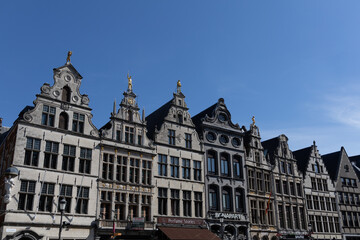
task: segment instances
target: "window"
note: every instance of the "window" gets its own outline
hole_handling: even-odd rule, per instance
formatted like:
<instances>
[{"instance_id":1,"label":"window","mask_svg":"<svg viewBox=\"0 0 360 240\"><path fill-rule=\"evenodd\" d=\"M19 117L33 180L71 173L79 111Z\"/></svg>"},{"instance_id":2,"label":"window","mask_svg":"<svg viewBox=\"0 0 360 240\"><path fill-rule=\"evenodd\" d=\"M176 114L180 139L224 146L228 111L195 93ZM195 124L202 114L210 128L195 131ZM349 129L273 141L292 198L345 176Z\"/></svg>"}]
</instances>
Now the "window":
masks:
<instances>
[{"instance_id":1,"label":"window","mask_svg":"<svg viewBox=\"0 0 360 240\"><path fill-rule=\"evenodd\" d=\"M152 165L151 161L142 160L142 184L151 185L151 173Z\"/></svg>"},{"instance_id":2,"label":"window","mask_svg":"<svg viewBox=\"0 0 360 240\"><path fill-rule=\"evenodd\" d=\"M255 175L254 170L250 169L248 170L249 182L249 186L250 190L255 190Z\"/></svg>"},{"instance_id":3,"label":"window","mask_svg":"<svg viewBox=\"0 0 360 240\"><path fill-rule=\"evenodd\" d=\"M54 195L55 184L51 183L43 183L42 186L40 198L39 203L39 211L48 212L52 212L52 208Z\"/></svg>"},{"instance_id":4,"label":"window","mask_svg":"<svg viewBox=\"0 0 360 240\"><path fill-rule=\"evenodd\" d=\"M331 207L330 198L329 197L325 197L326 206L326 210L329 211L331 211Z\"/></svg>"},{"instance_id":5,"label":"window","mask_svg":"<svg viewBox=\"0 0 360 240\"><path fill-rule=\"evenodd\" d=\"M183 168L182 166L183 174L183 179L190 179L190 160L188 159L183 159Z\"/></svg>"},{"instance_id":6,"label":"window","mask_svg":"<svg viewBox=\"0 0 360 240\"><path fill-rule=\"evenodd\" d=\"M263 191L263 180L262 173L260 172L256 172L256 176L257 188L258 191Z\"/></svg>"},{"instance_id":7,"label":"window","mask_svg":"<svg viewBox=\"0 0 360 240\"><path fill-rule=\"evenodd\" d=\"M175 130L168 130L168 136L169 144L171 145L175 145Z\"/></svg>"},{"instance_id":8,"label":"window","mask_svg":"<svg viewBox=\"0 0 360 240\"><path fill-rule=\"evenodd\" d=\"M85 116L84 114L74 113L73 116L73 120L72 131L82 133L84 132L84 126Z\"/></svg>"},{"instance_id":9,"label":"window","mask_svg":"<svg viewBox=\"0 0 360 240\"><path fill-rule=\"evenodd\" d=\"M293 174L292 165L291 163L287 163L287 173L289 174Z\"/></svg>"},{"instance_id":10,"label":"window","mask_svg":"<svg viewBox=\"0 0 360 240\"><path fill-rule=\"evenodd\" d=\"M201 175L201 162L199 161L195 161L195 160L193 161L194 179L196 181L200 181L202 180Z\"/></svg>"},{"instance_id":11,"label":"window","mask_svg":"<svg viewBox=\"0 0 360 240\"><path fill-rule=\"evenodd\" d=\"M71 90L68 86L64 86L62 90L62 96L61 100L63 101L70 102L71 94Z\"/></svg>"},{"instance_id":12,"label":"window","mask_svg":"<svg viewBox=\"0 0 360 240\"><path fill-rule=\"evenodd\" d=\"M301 184L300 183L296 183L297 189L297 195L299 196L303 196Z\"/></svg>"},{"instance_id":13,"label":"window","mask_svg":"<svg viewBox=\"0 0 360 240\"><path fill-rule=\"evenodd\" d=\"M140 166L139 159L130 158L129 175L129 182L134 183L139 183L139 176Z\"/></svg>"},{"instance_id":14,"label":"window","mask_svg":"<svg viewBox=\"0 0 360 240\"><path fill-rule=\"evenodd\" d=\"M136 144L141 145L142 145L142 136L140 135L138 135L138 143Z\"/></svg>"},{"instance_id":15,"label":"window","mask_svg":"<svg viewBox=\"0 0 360 240\"><path fill-rule=\"evenodd\" d=\"M208 173L211 174L217 174L217 165L216 156L215 158L216 154L216 153L208 151L210 152L208 152L207 161Z\"/></svg>"},{"instance_id":16,"label":"window","mask_svg":"<svg viewBox=\"0 0 360 240\"><path fill-rule=\"evenodd\" d=\"M250 200L251 214L251 222L254 224L258 223L257 204L255 200Z\"/></svg>"},{"instance_id":17,"label":"window","mask_svg":"<svg viewBox=\"0 0 360 240\"><path fill-rule=\"evenodd\" d=\"M255 162L260 164L261 162L259 152L256 151L255 154Z\"/></svg>"},{"instance_id":18,"label":"window","mask_svg":"<svg viewBox=\"0 0 360 240\"><path fill-rule=\"evenodd\" d=\"M118 220L125 220L125 207L126 197L126 193L115 192L115 219Z\"/></svg>"},{"instance_id":19,"label":"window","mask_svg":"<svg viewBox=\"0 0 360 240\"><path fill-rule=\"evenodd\" d=\"M317 190L317 187L315 178L311 177L311 182L312 188L313 190Z\"/></svg>"},{"instance_id":20,"label":"window","mask_svg":"<svg viewBox=\"0 0 360 240\"><path fill-rule=\"evenodd\" d=\"M221 154L220 160L221 164L221 175L226 176L230 176L229 165L229 158L227 154Z\"/></svg>"},{"instance_id":21,"label":"window","mask_svg":"<svg viewBox=\"0 0 360 240\"><path fill-rule=\"evenodd\" d=\"M317 232L323 232L322 220L320 219L322 219L321 216L315 216L316 220L316 226Z\"/></svg>"},{"instance_id":22,"label":"window","mask_svg":"<svg viewBox=\"0 0 360 240\"><path fill-rule=\"evenodd\" d=\"M125 143L135 144L134 143L134 128L126 126L125 129Z\"/></svg>"},{"instance_id":23,"label":"window","mask_svg":"<svg viewBox=\"0 0 360 240\"><path fill-rule=\"evenodd\" d=\"M180 192L179 190L171 189L171 215L174 216L179 216L180 214Z\"/></svg>"},{"instance_id":24,"label":"window","mask_svg":"<svg viewBox=\"0 0 360 240\"><path fill-rule=\"evenodd\" d=\"M46 141L45 153L44 160L44 168L49 168L56 169L57 167L58 149L59 151L59 143L54 142L50 141Z\"/></svg>"},{"instance_id":25,"label":"window","mask_svg":"<svg viewBox=\"0 0 360 240\"><path fill-rule=\"evenodd\" d=\"M191 191L185 191L184 189L183 194L183 216L191 217Z\"/></svg>"},{"instance_id":26,"label":"window","mask_svg":"<svg viewBox=\"0 0 360 240\"><path fill-rule=\"evenodd\" d=\"M269 201L267 206L268 208L267 214L268 222L269 225L274 225L274 217L273 204L270 202Z\"/></svg>"},{"instance_id":27,"label":"window","mask_svg":"<svg viewBox=\"0 0 360 240\"><path fill-rule=\"evenodd\" d=\"M355 179L351 179L351 186L353 187L357 187L357 184Z\"/></svg>"},{"instance_id":28,"label":"window","mask_svg":"<svg viewBox=\"0 0 360 240\"><path fill-rule=\"evenodd\" d=\"M265 211L265 202L263 201L259 201L259 206L260 218L260 222L261 224L265 224L265 218L266 220Z\"/></svg>"},{"instance_id":29,"label":"window","mask_svg":"<svg viewBox=\"0 0 360 240\"><path fill-rule=\"evenodd\" d=\"M286 209L286 215L287 227L289 228L293 228L292 216L291 215L291 210L290 206L286 206L285 211Z\"/></svg>"},{"instance_id":30,"label":"window","mask_svg":"<svg viewBox=\"0 0 360 240\"><path fill-rule=\"evenodd\" d=\"M319 163L317 161L314 166L315 173L320 173Z\"/></svg>"},{"instance_id":31,"label":"window","mask_svg":"<svg viewBox=\"0 0 360 240\"><path fill-rule=\"evenodd\" d=\"M281 188L280 180L278 179L275 180L276 186L276 192L280 194L282 193Z\"/></svg>"},{"instance_id":32,"label":"window","mask_svg":"<svg viewBox=\"0 0 360 240\"><path fill-rule=\"evenodd\" d=\"M142 198L142 204L141 213L141 217L144 217L146 222L151 221L151 196L147 196L143 195Z\"/></svg>"},{"instance_id":33,"label":"window","mask_svg":"<svg viewBox=\"0 0 360 240\"><path fill-rule=\"evenodd\" d=\"M332 232L330 233L335 232L334 223L333 217L328 217L329 221L329 231Z\"/></svg>"},{"instance_id":34,"label":"window","mask_svg":"<svg viewBox=\"0 0 360 240\"><path fill-rule=\"evenodd\" d=\"M123 156L117 156L116 176L116 180L119 181L126 182L127 180L127 157Z\"/></svg>"},{"instance_id":35,"label":"window","mask_svg":"<svg viewBox=\"0 0 360 240\"><path fill-rule=\"evenodd\" d=\"M303 229L307 229L306 220L305 222L306 216L305 209L303 207L299 207L300 216L301 220L301 228Z\"/></svg>"},{"instance_id":36,"label":"window","mask_svg":"<svg viewBox=\"0 0 360 240\"><path fill-rule=\"evenodd\" d=\"M316 210L320 210L319 204L319 200L318 196L313 196L314 209Z\"/></svg>"},{"instance_id":37,"label":"window","mask_svg":"<svg viewBox=\"0 0 360 240\"><path fill-rule=\"evenodd\" d=\"M203 216L202 211L203 213L202 206L203 203L202 198L202 192L194 192L195 211L195 217L201 217Z\"/></svg>"},{"instance_id":38,"label":"window","mask_svg":"<svg viewBox=\"0 0 360 240\"><path fill-rule=\"evenodd\" d=\"M171 160L170 165L170 173L171 177L178 178L179 178L179 158L177 157L172 157L171 155L170 160Z\"/></svg>"},{"instance_id":39,"label":"window","mask_svg":"<svg viewBox=\"0 0 360 240\"><path fill-rule=\"evenodd\" d=\"M103 155L103 159L102 178L105 179L111 180L113 179L114 163L114 155L105 153Z\"/></svg>"},{"instance_id":40,"label":"window","mask_svg":"<svg viewBox=\"0 0 360 240\"><path fill-rule=\"evenodd\" d=\"M61 199L65 199L66 201L65 211L66 213L70 213L71 210L72 194L73 187L70 185L61 185L60 192L58 200L59 200L59 204ZM60 204L57 205L60 206ZM59 208L58 211L60 210Z\"/></svg>"},{"instance_id":41,"label":"window","mask_svg":"<svg viewBox=\"0 0 360 240\"><path fill-rule=\"evenodd\" d=\"M339 203L344 203L344 201L343 197L342 192L338 192L337 194L338 194Z\"/></svg>"},{"instance_id":42,"label":"window","mask_svg":"<svg viewBox=\"0 0 360 240\"><path fill-rule=\"evenodd\" d=\"M325 202L324 197L321 196L319 197L320 207L321 210L326 210L325 206Z\"/></svg>"},{"instance_id":43,"label":"window","mask_svg":"<svg viewBox=\"0 0 360 240\"><path fill-rule=\"evenodd\" d=\"M61 112L59 116L59 128L61 129L68 130L68 124L69 120L68 120L69 118L67 113L65 112Z\"/></svg>"},{"instance_id":44,"label":"window","mask_svg":"<svg viewBox=\"0 0 360 240\"><path fill-rule=\"evenodd\" d=\"M313 209L312 200L311 195L306 195L307 205L308 209Z\"/></svg>"},{"instance_id":45,"label":"window","mask_svg":"<svg viewBox=\"0 0 360 240\"><path fill-rule=\"evenodd\" d=\"M331 198L332 211L337 211L337 207L335 198Z\"/></svg>"},{"instance_id":46,"label":"window","mask_svg":"<svg viewBox=\"0 0 360 240\"><path fill-rule=\"evenodd\" d=\"M111 212L112 196L112 192L108 191L101 191L101 195L100 202L101 202L100 209L100 215L101 219L111 219Z\"/></svg>"},{"instance_id":47,"label":"window","mask_svg":"<svg viewBox=\"0 0 360 240\"><path fill-rule=\"evenodd\" d=\"M81 173L85 173L90 174L91 170L92 151L92 149L82 148L81 148L80 150L79 167L79 172ZM112 178L113 172L112 174L111 172L111 180Z\"/></svg>"},{"instance_id":48,"label":"window","mask_svg":"<svg viewBox=\"0 0 360 240\"><path fill-rule=\"evenodd\" d=\"M334 216L335 230L335 231L339 233L340 231L339 218L335 217Z\"/></svg>"},{"instance_id":49,"label":"window","mask_svg":"<svg viewBox=\"0 0 360 240\"><path fill-rule=\"evenodd\" d=\"M182 125L183 121L183 115L179 113L177 116L178 122L179 123L181 123ZM180 101L179 104L181 105Z\"/></svg>"},{"instance_id":50,"label":"window","mask_svg":"<svg viewBox=\"0 0 360 240\"><path fill-rule=\"evenodd\" d=\"M185 133L185 147L189 149L193 148L192 147L192 135L190 134Z\"/></svg>"},{"instance_id":51,"label":"window","mask_svg":"<svg viewBox=\"0 0 360 240\"><path fill-rule=\"evenodd\" d=\"M25 149L25 157L24 164L27 165L34 166L38 166L39 155L40 151L40 145L41 141L42 140L29 137L27 137L27 141Z\"/></svg>"},{"instance_id":52,"label":"window","mask_svg":"<svg viewBox=\"0 0 360 240\"><path fill-rule=\"evenodd\" d=\"M284 216L283 205L281 204L278 205L279 218L280 226L281 228L285 228L285 220Z\"/></svg>"},{"instance_id":53,"label":"window","mask_svg":"<svg viewBox=\"0 0 360 240\"><path fill-rule=\"evenodd\" d=\"M21 180L21 184L19 194L18 210L33 210L33 203L35 194L35 190L36 182L34 181Z\"/></svg>"},{"instance_id":54,"label":"window","mask_svg":"<svg viewBox=\"0 0 360 240\"><path fill-rule=\"evenodd\" d=\"M41 124L44 125L54 127L54 123L55 117L56 109L55 107L51 107L46 105L43 105L42 120Z\"/></svg>"},{"instance_id":55,"label":"window","mask_svg":"<svg viewBox=\"0 0 360 240\"><path fill-rule=\"evenodd\" d=\"M289 182L290 194L291 195L295 196L296 194L295 193L295 189L294 182Z\"/></svg>"},{"instance_id":56,"label":"window","mask_svg":"<svg viewBox=\"0 0 360 240\"><path fill-rule=\"evenodd\" d=\"M139 210L139 195L137 194L129 194L129 198L128 203L129 203L128 210L128 217L129 215L131 220L132 219L139 216L138 212Z\"/></svg>"},{"instance_id":57,"label":"window","mask_svg":"<svg viewBox=\"0 0 360 240\"><path fill-rule=\"evenodd\" d=\"M280 161L280 167L281 173L286 173L285 170L285 163L282 161Z\"/></svg>"},{"instance_id":58,"label":"window","mask_svg":"<svg viewBox=\"0 0 360 240\"><path fill-rule=\"evenodd\" d=\"M120 130L116 130L116 139L117 141L121 141L121 131Z\"/></svg>"},{"instance_id":59,"label":"window","mask_svg":"<svg viewBox=\"0 0 360 240\"><path fill-rule=\"evenodd\" d=\"M264 178L265 192L271 192L271 190L270 185L271 187L270 180L270 174L266 173L264 173Z\"/></svg>"},{"instance_id":60,"label":"window","mask_svg":"<svg viewBox=\"0 0 360 240\"><path fill-rule=\"evenodd\" d=\"M167 156L165 155L159 154L158 157L158 172L159 176L167 176Z\"/></svg>"},{"instance_id":61,"label":"window","mask_svg":"<svg viewBox=\"0 0 360 240\"><path fill-rule=\"evenodd\" d=\"M235 208L236 212L243 212L244 210L243 199L242 195L243 197L243 191L240 189L236 189L235 196Z\"/></svg>"},{"instance_id":62,"label":"window","mask_svg":"<svg viewBox=\"0 0 360 240\"><path fill-rule=\"evenodd\" d=\"M316 179L317 181L317 186L319 191L323 191L322 184L322 179Z\"/></svg>"},{"instance_id":63,"label":"window","mask_svg":"<svg viewBox=\"0 0 360 240\"><path fill-rule=\"evenodd\" d=\"M323 187L323 189L324 191L328 191L328 187L327 180L326 179L322 179Z\"/></svg>"},{"instance_id":64,"label":"window","mask_svg":"<svg viewBox=\"0 0 360 240\"><path fill-rule=\"evenodd\" d=\"M167 189L165 188L158 188L158 214L161 215L167 215Z\"/></svg>"},{"instance_id":65,"label":"window","mask_svg":"<svg viewBox=\"0 0 360 240\"><path fill-rule=\"evenodd\" d=\"M315 216L311 215L309 215L309 223L310 223L312 227L312 231L315 232L316 232L316 231Z\"/></svg>"},{"instance_id":66,"label":"window","mask_svg":"<svg viewBox=\"0 0 360 240\"><path fill-rule=\"evenodd\" d=\"M294 225L295 229L300 229L300 224L298 214L297 207L295 206L293 206L293 217Z\"/></svg>"},{"instance_id":67,"label":"window","mask_svg":"<svg viewBox=\"0 0 360 240\"><path fill-rule=\"evenodd\" d=\"M228 188L223 188L222 197L223 207L223 211L231 211L231 190Z\"/></svg>"},{"instance_id":68,"label":"window","mask_svg":"<svg viewBox=\"0 0 360 240\"><path fill-rule=\"evenodd\" d=\"M88 212L89 191L89 188L87 187L77 187L77 197L76 201L77 201L76 207L75 209L76 213L81 214L87 214Z\"/></svg>"},{"instance_id":69,"label":"window","mask_svg":"<svg viewBox=\"0 0 360 240\"><path fill-rule=\"evenodd\" d=\"M216 186L212 185L211 184L209 191L209 206L210 210L219 210L218 203L218 188Z\"/></svg>"},{"instance_id":70,"label":"window","mask_svg":"<svg viewBox=\"0 0 360 240\"><path fill-rule=\"evenodd\" d=\"M233 161L233 173L235 178L240 178L242 177L241 170L241 157L239 156L234 156Z\"/></svg>"},{"instance_id":71,"label":"window","mask_svg":"<svg viewBox=\"0 0 360 240\"><path fill-rule=\"evenodd\" d=\"M75 146L68 145L64 145L63 159L62 164L62 170L67 171L74 171L75 160L76 148Z\"/></svg>"},{"instance_id":72,"label":"window","mask_svg":"<svg viewBox=\"0 0 360 240\"><path fill-rule=\"evenodd\" d=\"M285 181L282 181L283 189L283 194L286 194L287 196L288 192L288 186L287 181L283 180Z\"/></svg>"}]
</instances>

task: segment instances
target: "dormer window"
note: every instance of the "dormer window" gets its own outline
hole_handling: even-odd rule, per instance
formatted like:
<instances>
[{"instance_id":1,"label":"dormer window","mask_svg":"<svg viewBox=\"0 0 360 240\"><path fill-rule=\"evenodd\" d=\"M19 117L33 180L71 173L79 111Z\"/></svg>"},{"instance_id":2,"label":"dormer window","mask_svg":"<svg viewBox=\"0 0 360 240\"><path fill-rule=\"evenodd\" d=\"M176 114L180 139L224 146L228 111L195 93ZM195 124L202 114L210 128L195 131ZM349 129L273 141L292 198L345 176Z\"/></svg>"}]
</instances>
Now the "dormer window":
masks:
<instances>
[{"instance_id":1,"label":"dormer window","mask_svg":"<svg viewBox=\"0 0 360 240\"><path fill-rule=\"evenodd\" d=\"M59 119L59 128L62 129L68 130L68 114L66 112L62 112L61 114L60 112Z\"/></svg>"},{"instance_id":2,"label":"dormer window","mask_svg":"<svg viewBox=\"0 0 360 240\"><path fill-rule=\"evenodd\" d=\"M62 95L62 101L70 102L71 93L71 89L67 86L65 86L64 88L63 86Z\"/></svg>"},{"instance_id":3,"label":"dormer window","mask_svg":"<svg viewBox=\"0 0 360 240\"><path fill-rule=\"evenodd\" d=\"M183 123L183 115L179 113L178 116L178 123Z\"/></svg>"},{"instance_id":4,"label":"dormer window","mask_svg":"<svg viewBox=\"0 0 360 240\"><path fill-rule=\"evenodd\" d=\"M178 103L181 107L182 103L182 102L179 98Z\"/></svg>"}]
</instances>

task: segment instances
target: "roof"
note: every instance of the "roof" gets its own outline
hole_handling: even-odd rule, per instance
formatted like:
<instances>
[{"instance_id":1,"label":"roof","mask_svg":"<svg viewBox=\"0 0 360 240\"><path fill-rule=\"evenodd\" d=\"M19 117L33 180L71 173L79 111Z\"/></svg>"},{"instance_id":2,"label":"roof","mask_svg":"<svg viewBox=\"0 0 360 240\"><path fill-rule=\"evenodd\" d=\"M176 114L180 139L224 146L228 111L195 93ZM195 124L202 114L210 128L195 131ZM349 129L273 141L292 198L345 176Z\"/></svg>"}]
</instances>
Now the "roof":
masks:
<instances>
[{"instance_id":1,"label":"roof","mask_svg":"<svg viewBox=\"0 0 360 240\"><path fill-rule=\"evenodd\" d=\"M220 238L216 235L207 229L193 228L185 228L165 227L159 227L160 231L161 231L171 240L220 240Z\"/></svg>"},{"instance_id":2,"label":"roof","mask_svg":"<svg viewBox=\"0 0 360 240\"><path fill-rule=\"evenodd\" d=\"M340 167L341 157L341 153L343 149L343 146L340 151L335 152L324 155L322 155L322 158L325 165L327 169L331 179L335 181L337 177L338 171L338 170Z\"/></svg>"},{"instance_id":3,"label":"roof","mask_svg":"<svg viewBox=\"0 0 360 240\"><path fill-rule=\"evenodd\" d=\"M349 159L352 164L353 168L359 179L360 179L360 155L355 156L349 157Z\"/></svg>"},{"instance_id":4,"label":"roof","mask_svg":"<svg viewBox=\"0 0 360 240\"><path fill-rule=\"evenodd\" d=\"M280 141L279 142L279 137L276 137L262 142L261 143L264 149L264 152L267 152L270 158L270 162L273 164L275 161L275 153L279 145Z\"/></svg>"},{"instance_id":5,"label":"roof","mask_svg":"<svg viewBox=\"0 0 360 240\"><path fill-rule=\"evenodd\" d=\"M147 125L147 135L150 139L154 140L154 137L155 129L156 127L158 131L159 130L164 121L164 119L167 115L172 104L173 99L172 99L159 108L146 117Z\"/></svg>"},{"instance_id":6,"label":"roof","mask_svg":"<svg viewBox=\"0 0 360 240\"><path fill-rule=\"evenodd\" d=\"M22 119L24 114L29 111L35 108L32 106L27 106L19 113L18 118L18 119Z\"/></svg>"},{"instance_id":7,"label":"roof","mask_svg":"<svg viewBox=\"0 0 360 240\"><path fill-rule=\"evenodd\" d=\"M293 154L296 160L297 166L298 166L298 170L302 172L303 173L305 173L309 162L311 153L313 146L311 146L295 151L293 151Z\"/></svg>"},{"instance_id":8,"label":"roof","mask_svg":"<svg viewBox=\"0 0 360 240\"><path fill-rule=\"evenodd\" d=\"M216 103L199 113L193 117L192 116L192 121L194 124L198 133L201 134L201 126L202 120L206 115L210 117L213 115L218 103Z\"/></svg>"}]
</instances>

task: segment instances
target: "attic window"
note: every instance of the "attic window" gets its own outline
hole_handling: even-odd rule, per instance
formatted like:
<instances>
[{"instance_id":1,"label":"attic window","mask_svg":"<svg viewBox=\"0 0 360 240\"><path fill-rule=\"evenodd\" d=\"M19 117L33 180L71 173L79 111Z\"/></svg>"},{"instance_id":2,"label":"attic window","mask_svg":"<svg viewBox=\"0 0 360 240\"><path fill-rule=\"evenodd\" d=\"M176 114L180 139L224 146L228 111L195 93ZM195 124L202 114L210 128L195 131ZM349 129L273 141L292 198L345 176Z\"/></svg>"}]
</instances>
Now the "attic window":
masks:
<instances>
[{"instance_id":1,"label":"attic window","mask_svg":"<svg viewBox=\"0 0 360 240\"><path fill-rule=\"evenodd\" d=\"M183 115L182 114L178 114L178 121L179 123L183 123Z\"/></svg>"},{"instance_id":2,"label":"attic window","mask_svg":"<svg viewBox=\"0 0 360 240\"><path fill-rule=\"evenodd\" d=\"M344 168L346 172L349 172L349 166L347 165L345 165Z\"/></svg>"},{"instance_id":3,"label":"attic window","mask_svg":"<svg viewBox=\"0 0 360 240\"><path fill-rule=\"evenodd\" d=\"M182 101L180 100L178 100L178 104L181 105L182 105Z\"/></svg>"},{"instance_id":4,"label":"attic window","mask_svg":"<svg viewBox=\"0 0 360 240\"><path fill-rule=\"evenodd\" d=\"M70 102L71 93L71 89L67 86L65 86L64 88L63 86L62 93L62 101Z\"/></svg>"},{"instance_id":5,"label":"attic window","mask_svg":"<svg viewBox=\"0 0 360 240\"><path fill-rule=\"evenodd\" d=\"M63 112L62 112L59 117L59 127L60 129L64 129L67 130L68 128L68 117L67 113Z\"/></svg>"}]
</instances>

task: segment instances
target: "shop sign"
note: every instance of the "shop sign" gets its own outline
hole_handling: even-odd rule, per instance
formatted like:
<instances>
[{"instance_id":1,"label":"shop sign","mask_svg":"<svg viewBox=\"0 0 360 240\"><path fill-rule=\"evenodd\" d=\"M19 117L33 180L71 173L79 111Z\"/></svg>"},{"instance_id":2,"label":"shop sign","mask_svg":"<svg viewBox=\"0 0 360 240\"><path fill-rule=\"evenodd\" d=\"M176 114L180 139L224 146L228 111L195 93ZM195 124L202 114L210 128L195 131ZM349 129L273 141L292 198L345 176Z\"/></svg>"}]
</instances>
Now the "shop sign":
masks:
<instances>
[{"instance_id":1,"label":"shop sign","mask_svg":"<svg viewBox=\"0 0 360 240\"><path fill-rule=\"evenodd\" d=\"M132 220L132 222L131 229L134 230L144 230L145 219L142 217L134 217Z\"/></svg>"},{"instance_id":2,"label":"shop sign","mask_svg":"<svg viewBox=\"0 0 360 240\"><path fill-rule=\"evenodd\" d=\"M181 218L177 218L163 217L158 217L158 223L166 224L170 224L187 225L205 225L205 224L204 220L200 219Z\"/></svg>"},{"instance_id":3,"label":"shop sign","mask_svg":"<svg viewBox=\"0 0 360 240\"><path fill-rule=\"evenodd\" d=\"M211 217L216 219L220 219L221 217L225 219L238 220L242 220L240 219L244 216L241 214L225 213L219 212L215 212L217 213L211 213Z\"/></svg>"}]
</instances>

